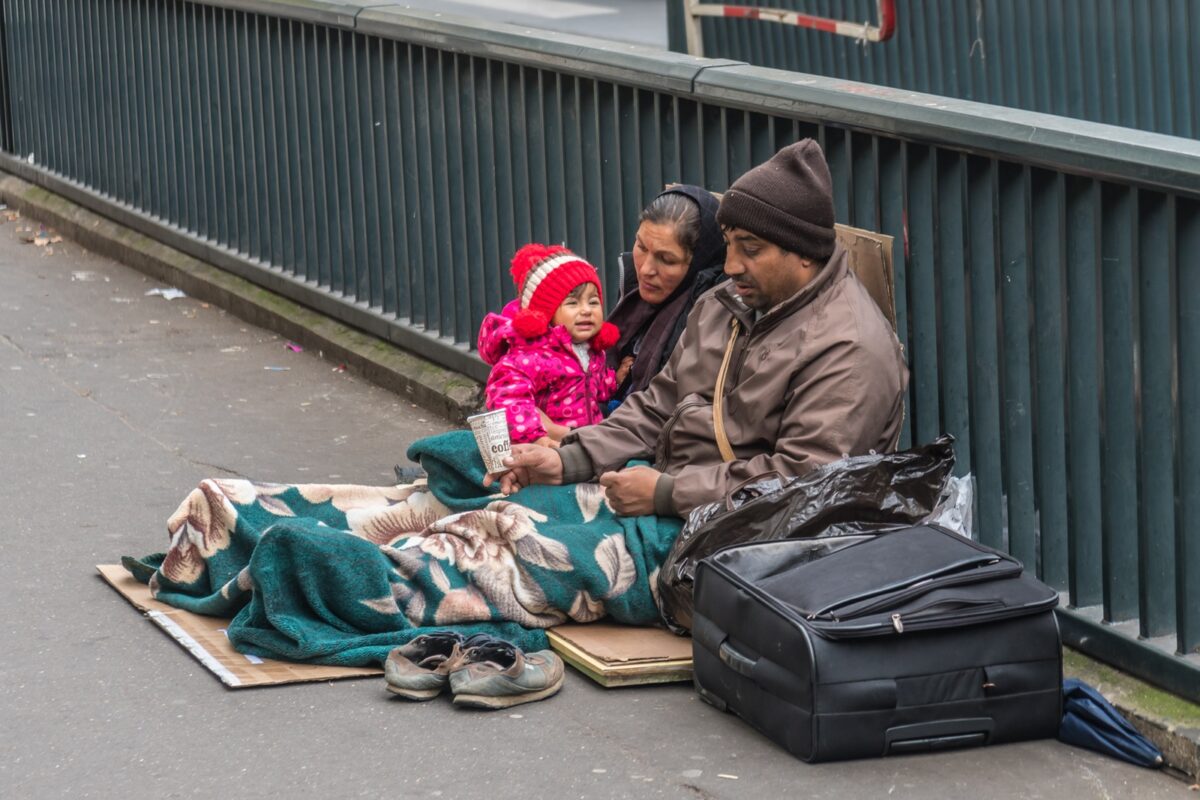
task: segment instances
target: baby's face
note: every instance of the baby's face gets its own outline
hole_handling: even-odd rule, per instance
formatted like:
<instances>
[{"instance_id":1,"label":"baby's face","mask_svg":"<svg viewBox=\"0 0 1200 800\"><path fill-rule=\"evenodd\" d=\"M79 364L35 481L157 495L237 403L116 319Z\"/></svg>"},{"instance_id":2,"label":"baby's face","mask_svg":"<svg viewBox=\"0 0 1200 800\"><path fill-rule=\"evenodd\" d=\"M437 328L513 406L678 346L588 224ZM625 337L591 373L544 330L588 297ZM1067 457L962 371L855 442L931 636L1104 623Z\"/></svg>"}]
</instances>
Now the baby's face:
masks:
<instances>
[{"instance_id":1,"label":"baby's face","mask_svg":"<svg viewBox=\"0 0 1200 800\"><path fill-rule=\"evenodd\" d=\"M598 333L604 319L603 308L599 292L593 284L587 283L582 285L582 290L574 292L564 300L556 312L552 324L565 326L575 343L587 342Z\"/></svg>"}]
</instances>

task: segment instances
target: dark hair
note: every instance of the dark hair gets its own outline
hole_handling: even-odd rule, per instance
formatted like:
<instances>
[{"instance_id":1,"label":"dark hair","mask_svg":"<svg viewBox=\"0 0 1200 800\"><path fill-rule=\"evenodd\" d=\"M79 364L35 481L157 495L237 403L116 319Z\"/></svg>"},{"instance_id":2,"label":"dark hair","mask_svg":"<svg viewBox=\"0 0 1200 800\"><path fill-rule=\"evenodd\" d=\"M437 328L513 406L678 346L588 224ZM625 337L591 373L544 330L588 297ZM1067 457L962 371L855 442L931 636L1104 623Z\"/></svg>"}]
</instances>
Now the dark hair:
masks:
<instances>
[{"instance_id":1,"label":"dark hair","mask_svg":"<svg viewBox=\"0 0 1200 800\"><path fill-rule=\"evenodd\" d=\"M590 282L581 283L570 292L568 294L566 299L573 299L577 300L581 299L584 291L587 286L592 285Z\"/></svg>"},{"instance_id":2,"label":"dark hair","mask_svg":"<svg viewBox=\"0 0 1200 800\"><path fill-rule=\"evenodd\" d=\"M643 209L639 217L639 221L673 226L676 239L685 252L689 260L694 252L700 231L700 216L698 204L687 195L677 192L666 192L659 195Z\"/></svg>"}]
</instances>

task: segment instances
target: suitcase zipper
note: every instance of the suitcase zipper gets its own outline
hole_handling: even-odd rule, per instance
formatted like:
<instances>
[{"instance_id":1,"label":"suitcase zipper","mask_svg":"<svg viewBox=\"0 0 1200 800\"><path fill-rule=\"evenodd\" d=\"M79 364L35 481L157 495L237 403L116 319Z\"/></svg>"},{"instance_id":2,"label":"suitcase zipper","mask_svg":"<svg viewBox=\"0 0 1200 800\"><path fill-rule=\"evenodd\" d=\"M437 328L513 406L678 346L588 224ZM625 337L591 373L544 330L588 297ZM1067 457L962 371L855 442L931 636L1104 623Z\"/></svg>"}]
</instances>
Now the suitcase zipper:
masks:
<instances>
[{"instance_id":1,"label":"suitcase zipper","mask_svg":"<svg viewBox=\"0 0 1200 800\"><path fill-rule=\"evenodd\" d=\"M966 559L936 572L923 576L915 576L913 583L903 582L860 593L847 598L842 598L806 615L808 620L827 618L836 621L842 621L835 613L837 609L867 600L873 597L879 597L877 602L857 610L851 618L867 615L884 607L898 603L932 589L970 580L975 570L1001 563L1001 558L988 555L971 559Z\"/></svg>"},{"instance_id":2,"label":"suitcase zipper","mask_svg":"<svg viewBox=\"0 0 1200 800\"><path fill-rule=\"evenodd\" d=\"M703 563L697 566L697 583L699 578L699 567L706 566L729 583L753 597L784 619L792 621L826 638L855 638L876 635L886 632L886 623L859 627L834 630L819 624L809 624L813 617L795 606L781 602L754 585L746 582L736 573L719 563ZM1054 594L1045 600L1007 608L1002 612L983 612L949 619L945 618L922 623L918 621L905 624L901 618L900 624L910 630L918 630L944 628L1030 615L1054 609L1059 603L1058 595ZM1002 554L997 555L991 550L985 552L993 556L991 563L1011 560ZM1004 579L1010 577L1004 573L991 576L996 579ZM983 551L981 546L968 540L969 544ZM946 577L963 578L962 573Z\"/></svg>"},{"instance_id":3,"label":"suitcase zipper","mask_svg":"<svg viewBox=\"0 0 1200 800\"><path fill-rule=\"evenodd\" d=\"M1053 609L1057 604L1058 598L1054 597L1051 601L1007 608L1003 611L982 611L950 617L941 617L929 620L913 620L911 614L906 622L900 613L892 614L889 621L892 629L897 633L957 627L975 623L996 621L1014 617L1030 615L1040 611ZM817 632L830 638L857 638L878 635L887 631L888 623L876 623L870 625L832 629L822 626L813 626Z\"/></svg>"},{"instance_id":4,"label":"suitcase zipper","mask_svg":"<svg viewBox=\"0 0 1200 800\"><path fill-rule=\"evenodd\" d=\"M904 622L904 615L898 612L890 615L892 626L897 633L904 633L906 623L911 626L914 620L919 624L924 616L943 606L950 606L961 612L969 610L977 613L987 606L994 606L1002 603L998 599L992 598L971 599L967 598L946 598L906 612L909 623ZM944 615L941 619L947 619Z\"/></svg>"}]
</instances>

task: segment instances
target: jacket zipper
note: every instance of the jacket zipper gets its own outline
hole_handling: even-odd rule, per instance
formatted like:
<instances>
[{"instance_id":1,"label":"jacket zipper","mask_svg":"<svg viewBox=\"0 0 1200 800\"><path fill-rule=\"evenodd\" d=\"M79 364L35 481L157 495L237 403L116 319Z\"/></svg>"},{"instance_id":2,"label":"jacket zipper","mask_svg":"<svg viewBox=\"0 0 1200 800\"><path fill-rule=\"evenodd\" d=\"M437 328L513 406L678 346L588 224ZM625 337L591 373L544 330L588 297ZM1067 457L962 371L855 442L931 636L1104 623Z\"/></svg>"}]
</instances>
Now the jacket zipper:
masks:
<instances>
[{"instance_id":1,"label":"jacket zipper","mask_svg":"<svg viewBox=\"0 0 1200 800\"><path fill-rule=\"evenodd\" d=\"M591 354L589 358L589 363L585 366L581 363L581 368L583 366L585 395L587 404L588 417L592 416L593 395L591 381L591 361L595 358L597 354ZM599 411L598 404L597 405L597 411ZM604 415L600 414L601 418Z\"/></svg>"},{"instance_id":2,"label":"jacket zipper","mask_svg":"<svg viewBox=\"0 0 1200 800\"><path fill-rule=\"evenodd\" d=\"M656 460L655 468L660 471L663 470L669 458L670 452L670 434L685 410L697 406L702 405L702 401L694 400L679 406L660 434L659 441L661 444L661 454Z\"/></svg>"}]
</instances>

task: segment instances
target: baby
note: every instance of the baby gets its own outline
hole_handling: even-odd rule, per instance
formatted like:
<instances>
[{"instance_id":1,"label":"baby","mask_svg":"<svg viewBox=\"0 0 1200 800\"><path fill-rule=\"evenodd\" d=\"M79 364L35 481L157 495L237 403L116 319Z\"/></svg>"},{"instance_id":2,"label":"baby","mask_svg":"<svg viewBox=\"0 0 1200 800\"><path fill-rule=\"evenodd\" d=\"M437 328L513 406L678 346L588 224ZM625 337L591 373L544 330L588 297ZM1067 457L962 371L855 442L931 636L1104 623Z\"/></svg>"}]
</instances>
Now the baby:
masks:
<instances>
[{"instance_id":1,"label":"baby","mask_svg":"<svg viewBox=\"0 0 1200 800\"><path fill-rule=\"evenodd\" d=\"M486 403L489 410L505 409L512 442L555 446L571 429L602 421L602 404L610 398L628 371L630 364L623 362L617 371L608 368L603 352L617 342L619 334L615 326L604 321L600 281L594 266L564 247L528 243L512 259L512 272L518 299L508 304L501 314L488 314L481 326L478 342L479 354L492 368L486 387Z\"/></svg>"}]
</instances>

